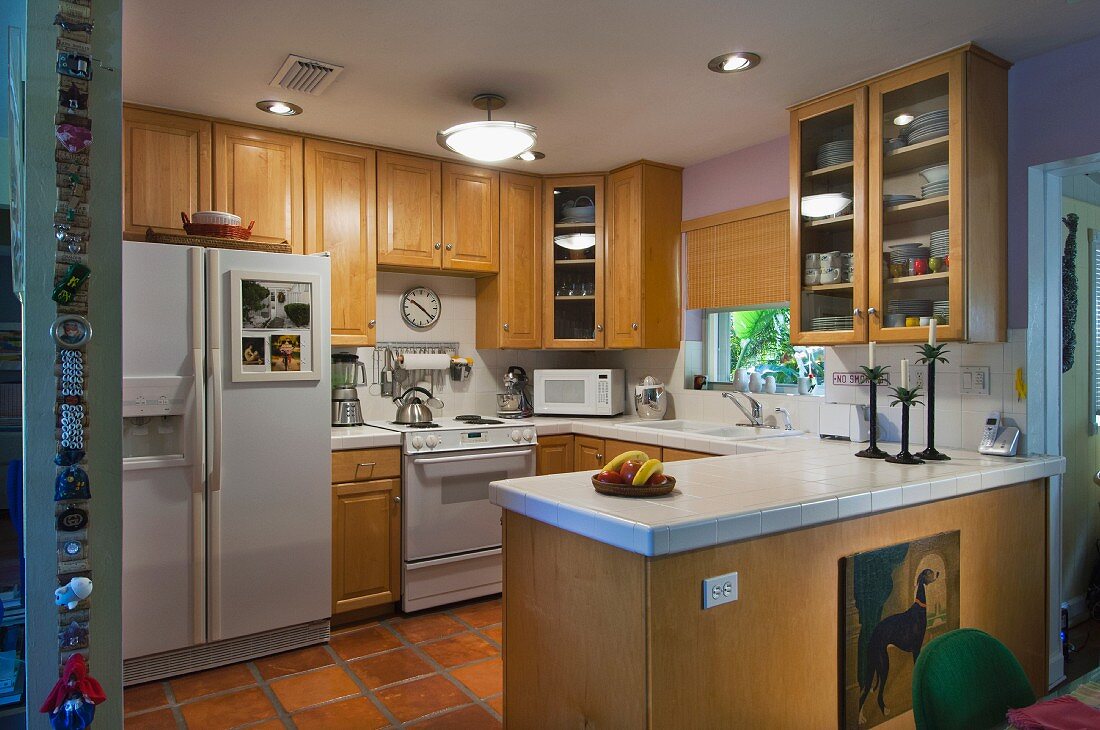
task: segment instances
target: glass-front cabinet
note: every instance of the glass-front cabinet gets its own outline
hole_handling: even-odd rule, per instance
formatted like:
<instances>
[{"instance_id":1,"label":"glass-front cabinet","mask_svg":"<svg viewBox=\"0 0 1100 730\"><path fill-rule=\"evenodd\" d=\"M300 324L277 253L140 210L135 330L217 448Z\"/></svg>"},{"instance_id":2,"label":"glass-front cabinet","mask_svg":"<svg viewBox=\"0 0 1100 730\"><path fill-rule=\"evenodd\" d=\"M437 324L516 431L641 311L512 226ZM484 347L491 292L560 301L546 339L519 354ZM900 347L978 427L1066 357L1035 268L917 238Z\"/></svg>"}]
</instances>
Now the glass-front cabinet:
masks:
<instances>
[{"instance_id":1,"label":"glass-front cabinet","mask_svg":"<svg viewBox=\"0 0 1100 730\"><path fill-rule=\"evenodd\" d=\"M604 179L601 175L550 179L544 182L546 235L544 239L544 323L551 338L544 339L545 347L587 349L604 347Z\"/></svg>"},{"instance_id":2,"label":"glass-front cabinet","mask_svg":"<svg viewBox=\"0 0 1100 730\"><path fill-rule=\"evenodd\" d=\"M791 119L791 280L791 343L840 344L865 341L867 335L865 266L866 251L866 137L867 125L866 88L860 88L831 96L795 109Z\"/></svg>"}]
</instances>

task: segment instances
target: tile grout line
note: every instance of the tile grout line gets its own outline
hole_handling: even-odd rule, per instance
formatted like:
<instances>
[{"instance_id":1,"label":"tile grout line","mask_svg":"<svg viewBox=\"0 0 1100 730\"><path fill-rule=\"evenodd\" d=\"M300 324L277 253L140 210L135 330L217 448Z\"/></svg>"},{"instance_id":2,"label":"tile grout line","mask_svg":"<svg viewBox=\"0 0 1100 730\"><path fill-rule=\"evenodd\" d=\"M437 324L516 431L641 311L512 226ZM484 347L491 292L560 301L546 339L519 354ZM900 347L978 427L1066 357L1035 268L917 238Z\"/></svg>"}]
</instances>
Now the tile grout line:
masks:
<instances>
[{"instance_id":1,"label":"tile grout line","mask_svg":"<svg viewBox=\"0 0 1100 730\"><path fill-rule=\"evenodd\" d=\"M263 693L275 709L276 713L276 718L282 720L284 727L296 728L296 725L266 680L260 672L253 661L247 661L246 667L250 672Z\"/></svg>"},{"instance_id":2,"label":"tile grout line","mask_svg":"<svg viewBox=\"0 0 1100 730\"><path fill-rule=\"evenodd\" d=\"M379 711L392 727L398 727L402 725L393 714L357 674L351 668L348 662L333 649L331 644L327 643L322 646L330 655L338 666L347 674L360 690L362 696L366 697Z\"/></svg>"}]
</instances>

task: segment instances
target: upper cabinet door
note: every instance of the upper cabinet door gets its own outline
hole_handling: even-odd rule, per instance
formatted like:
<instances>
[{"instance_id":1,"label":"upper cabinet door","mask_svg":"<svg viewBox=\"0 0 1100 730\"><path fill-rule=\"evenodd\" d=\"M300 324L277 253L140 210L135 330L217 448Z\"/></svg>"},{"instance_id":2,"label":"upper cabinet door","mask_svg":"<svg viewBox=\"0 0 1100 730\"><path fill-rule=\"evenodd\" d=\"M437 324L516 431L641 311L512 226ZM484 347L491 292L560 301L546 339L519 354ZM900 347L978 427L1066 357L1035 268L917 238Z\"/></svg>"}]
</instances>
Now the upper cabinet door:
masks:
<instances>
[{"instance_id":1,"label":"upper cabinet door","mask_svg":"<svg viewBox=\"0 0 1100 730\"><path fill-rule=\"evenodd\" d=\"M537 348L541 346L542 216L542 181L538 178L504 172L501 176L501 203L500 218L501 252L499 285L500 309L500 323L489 323L501 328L501 348Z\"/></svg>"},{"instance_id":2,"label":"upper cabinet door","mask_svg":"<svg viewBox=\"0 0 1100 730\"><path fill-rule=\"evenodd\" d=\"M214 130L215 164L214 204L217 209L239 215L244 226L255 220L251 237L262 240L288 241L295 253L303 253L303 141L301 137L265 130L215 123Z\"/></svg>"},{"instance_id":3,"label":"upper cabinet door","mask_svg":"<svg viewBox=\"0 0 1100 730\"><path fill-rule=\"evenodd\" d=\"M543 310L544 348L595 349L604 347L604 264L605 256L603 199L605 178L601 176L579 176L544 180L543 296L544 304Z\"/></svg>"},{"instance_id":4,"label":"upper cabinet door","mask_svg":"<svg viewBox=\"0 0 1100 730\"><path fill-rule=\"evenodd\" d=\"M128 107L123 108L123 225L124 237L131 240L144 240L148 227L163 233L184 234L180 213L209 209L211 205L211 122L204 120Z\"/></svg>"},{"instance_id":5,"label":"upper cabinet door","mask_svg":"<svg viewBox=\"0 0 1100 730\"><path fill-rule=\"evenodd\" d=\"M305 253L329 252L331 265L331 304L332 344L346 346L372 346L376 343L375 310L376 305L375 186L375 151L364 147L307 139L305 145Z\"/></svg>"},{"instance_id":6,"label":"upper cabinet door","mask_svg":"<svg viewBox=\"0 0 1100 730\"><path fill-rule=\"evenodd\" d=\"M645 278L642 250L642 217L643 169L640 164L611 174L609 178L607 196L608 201L605 311L607 324L606 346L610 348L633 348L642 346L643 284Z\"/></svg>"},{"instance_id":7,"label":"upper cabinet door","mask_svg":"<svg viewBox=\"0 0 1100 730\"><path fill-rule=\"evenodd\" d=\"M498 271L499 191L499 173L485 169L444 162L442 169L443 203L443 264L445 268L454 270L493 273Z\"/></svg>"},{"instance_id":8,"label":"upper cabinet door","mask_svg":"<svg viewBox=\"0 0 1100 730\"><path fill-rule=\"evenodd\" d=\"M441 163L435 160L387 152L379 152L377 158L378 180L378 264L383 265L428 268L440 268L443 262L441 229Z\"/></svg>"}]
</instances>

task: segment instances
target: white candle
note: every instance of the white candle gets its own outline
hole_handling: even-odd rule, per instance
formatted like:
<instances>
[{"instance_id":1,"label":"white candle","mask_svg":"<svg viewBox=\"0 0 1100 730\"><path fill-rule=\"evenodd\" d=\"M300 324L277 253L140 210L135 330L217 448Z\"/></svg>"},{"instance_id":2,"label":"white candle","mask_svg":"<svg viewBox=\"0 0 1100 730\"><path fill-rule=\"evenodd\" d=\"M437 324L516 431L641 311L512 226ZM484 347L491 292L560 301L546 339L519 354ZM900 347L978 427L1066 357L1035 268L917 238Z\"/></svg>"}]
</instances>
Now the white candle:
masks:
<instances>
[{"instance_id":1,"label":"white candle","mask_svg":"<svg viewBox=\"0 0 1100 730\"><path fill-rule=\"evenodd\" d=\"M909 386L909 361L903 358L900 362L900 386L907 389Z\"/></svg>"},{"instance_id":2,"label":"white candle","mask_svg":"<svg viewBox=\"0 0 1100 730\"><path fill-rule=\"evenodd\" d=\"M868 357L869 363L868 365L869 369L874 369L875 365L875 341L870 341L868 347Z\"/></svg>"},{"instance_id":3,"label":"white candle","mask_svg":"<svg viewBox=\"0 0 1100 730\"><path fill-rule=\"evenodd\" d=\"M937 321L935 317L931 317L930 320L929 329L928 344L931 346L936 346L936 333Z\"/></svg>"}]
</instances>

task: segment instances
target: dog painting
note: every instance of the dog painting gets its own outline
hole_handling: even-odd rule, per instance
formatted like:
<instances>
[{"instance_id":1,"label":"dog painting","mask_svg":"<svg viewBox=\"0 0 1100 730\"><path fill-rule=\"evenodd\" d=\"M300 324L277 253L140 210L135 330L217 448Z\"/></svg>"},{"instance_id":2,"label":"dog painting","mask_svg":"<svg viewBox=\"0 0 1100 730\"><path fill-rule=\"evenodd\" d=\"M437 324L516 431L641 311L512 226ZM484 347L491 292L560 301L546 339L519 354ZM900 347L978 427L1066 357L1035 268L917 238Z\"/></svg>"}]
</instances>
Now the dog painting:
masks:
<instances>
[{"instance_id":1,"label":"dog painting","mask_svg":"<svg viewBox=\"0 0 1100 730\"><path fill-rule=\"evenodd\" d=\"M925 644L941 634L959 628L959 531L953 531L844 557L844 598L842 623L843 689L844 726L853 729L873 727L910 710L912 706L911 690L914 664Z\"/></svg>"}]
</instances>

